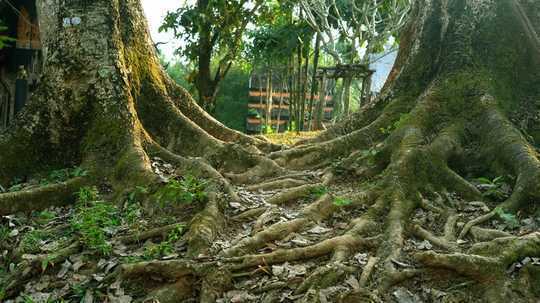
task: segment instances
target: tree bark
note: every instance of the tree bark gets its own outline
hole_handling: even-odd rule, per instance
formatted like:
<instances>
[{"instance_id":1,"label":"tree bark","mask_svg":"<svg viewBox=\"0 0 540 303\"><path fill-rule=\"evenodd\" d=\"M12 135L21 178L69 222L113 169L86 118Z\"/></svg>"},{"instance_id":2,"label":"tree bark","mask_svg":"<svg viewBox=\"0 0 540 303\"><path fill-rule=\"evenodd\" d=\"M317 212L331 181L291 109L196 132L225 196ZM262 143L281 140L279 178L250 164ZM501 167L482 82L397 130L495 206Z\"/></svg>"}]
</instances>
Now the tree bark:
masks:
<instances>
[{"instance_id":1,"label":"tree bark","mask_svg":"<svg viewBox=\"0 0 540 303\"><path fill-rule=\"evenodd\" d=\"M323 121L324 117L324 111L326 104L326 92L327 82L326 75L323 73L321 76L319 88L319 99L317 104L314 125L314 130L320 130L324 129Z\"/></svg>"},{"instance_id":2,"label":"tree bark","mask_svg":"<svg viewBox=\"0 0 540 303\"><path fill-rule=\"evenodd\" d=\"M321 37L320 33L317 33L316 36L315 48L314 52L312 77L310 96L309 102L308 117L308 130L312 130L313 118L313 106L314 102L315 94L317 90L318 82L316 78L319 60L320 50Z\"/></svg>"}]
</instances>

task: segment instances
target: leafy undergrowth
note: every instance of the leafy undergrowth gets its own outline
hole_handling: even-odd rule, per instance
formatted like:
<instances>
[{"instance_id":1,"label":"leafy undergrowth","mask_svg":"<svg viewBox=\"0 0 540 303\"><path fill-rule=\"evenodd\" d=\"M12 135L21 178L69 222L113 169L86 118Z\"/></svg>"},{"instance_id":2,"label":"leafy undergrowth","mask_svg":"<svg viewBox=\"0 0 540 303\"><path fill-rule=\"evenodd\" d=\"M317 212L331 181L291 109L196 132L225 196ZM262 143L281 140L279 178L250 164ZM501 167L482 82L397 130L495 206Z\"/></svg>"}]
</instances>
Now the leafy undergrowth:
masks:
<instances>
[{"instance_id":1,"label":"leafy undergrowth","mask_svg":"<svg viewBox=\"0 0 540 303\"><path fill-rule=\"evenodd\" d=\"M278 133L268 134L264 135L268 140L275 144L286 145L291 146L301 140L309 139L317 136L321 131L313 131L311 132L290 132Z\"/></svg>"},{"instance_id":2,"label":"leafy undergrowth","mask_svg":"<svg viewBox=\"0 0 540 303\"><path fill-rule=\"evenodd\" d=\"M81 188L76 194L76 204L71 207L57 207L26 215L18 214L1 217L0 222L0 302L22 302L26 303L49 302L132 302L132 297L124 293L122 286L108 278L121 264L160 259L164 260L182 256L186 249L186 242L183 238L187 223L206 203L206 192L207 181L188 175L182 177L168 174L159 162L160 172L168 177L166 183L156 190L140 187L127 194L121 203L115 205L106 199L107 191L92 187ZM21 282L21 291L12 296L7 286L22 274L33 269L27 264L36 260L40 260L36 274L29 279ZM75 252L63 257L60 264L54 262L55 258L72 247L76 248Z\"/></svg>"}]
</instances>

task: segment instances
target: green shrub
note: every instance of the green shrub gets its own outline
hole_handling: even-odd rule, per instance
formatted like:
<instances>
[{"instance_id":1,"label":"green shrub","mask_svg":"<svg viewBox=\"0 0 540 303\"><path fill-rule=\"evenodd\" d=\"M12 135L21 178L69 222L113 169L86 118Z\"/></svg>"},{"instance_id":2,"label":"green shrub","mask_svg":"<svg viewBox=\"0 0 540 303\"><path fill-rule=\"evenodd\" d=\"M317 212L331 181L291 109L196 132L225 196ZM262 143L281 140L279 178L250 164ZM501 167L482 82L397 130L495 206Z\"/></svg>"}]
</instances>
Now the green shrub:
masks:
<instances>
[{"instance_id":1,"label":"green shrub","mask_svg":"<svg viewBox=\"0 0 540 303\"><path fill-rule=\"evenodd\" d=\"M161 242L158 244L151 244L146 246L143 258L147 260L156 259L169 255L174 253L174 244L179 241L181 237L184 232L185 226L179 223L169 234L166 240Z\"/></svg>"},{"instance_id":2,"label":"green shrub","mask_svg":"<svg viewBox=\"0 0 540 303\"><path fill-rule=\"evenodd\" d=\"M191 175L188 175L178 180L174 179L169 181L165 186L161 188L155 193L155 197L162 206L174 204L191 204L205 201L207 197L206 189L207 185L207 182Z\"/></svg>"},{"instance_id":3,"label":"green shrub","mask_svg":"<svg viewBox=\"0 0 540 303\"><path fill-rule=\"evenodd\" d=\"M43 241L47 239L51 234L47 232L42 230L34 230L25 234L22 238L19 246L23 253L27 253L29 254L36 253L40 252L40 249Z\"/></svg>"},{"instance_id":4,"label":"green shrub","mask_svg":"<svg viewBox=\"0 0 540 303\"><path fill-rule=\"evenodd\" d=\"M310 195L315 198L319 198L328 193L328 189L326 186L322 185L316 187L311 190Z\"/></svg>"},{"instance_id":5,"label":"green shrub","mask_svg":"<svg viewBox=\"0 0 540 303\"><path fill-rule=\"evenodd\" d=\"M99 197L96 189L84 187L78 192L79 200L77 205L75 214L71 221L71 225L74 230L80 234L82 243L90 249L94 250L103 255L108 255L111 251L111 246L108 240L109 236L107 231L114 227L120 225L120 216L117 207L108 202L98 200Z\"/></svg>"},{"instance_id":6,"label":"green shrub","mask_svg":"<svg viewBox=\"0 0 540 303\"><path fill-rule=\"evenodd\" d=\"M347 206L352 204L352 201L349 199L348 199L341 197L336 197L333 202L333 204L339 207Z\"/></svg>"}]
</instances>

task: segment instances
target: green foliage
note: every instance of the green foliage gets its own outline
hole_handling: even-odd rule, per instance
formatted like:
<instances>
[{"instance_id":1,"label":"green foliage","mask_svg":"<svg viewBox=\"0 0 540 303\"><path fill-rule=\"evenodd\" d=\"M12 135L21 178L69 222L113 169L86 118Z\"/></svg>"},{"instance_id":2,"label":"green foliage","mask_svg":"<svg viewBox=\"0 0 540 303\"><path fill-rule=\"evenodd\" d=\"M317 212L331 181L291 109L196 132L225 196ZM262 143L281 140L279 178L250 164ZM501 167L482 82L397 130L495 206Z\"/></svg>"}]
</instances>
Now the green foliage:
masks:
<instances>
[{"instance_id":1,"label":"green foliage","mask_svg":"<svg viewBox=\"0 0 540 303\"><path fill-rule=\"evenodd\" d=\"M285 65L288 59L294 55L298 46L303 45L310 45L314 32L306 22L301 21L292 23L288 20L280 20L281 22L266 25L259 27L255 30L249 32L249 36L252 42L248 47L247 52L247 57L263 66L269 66L282 64Z\"/></svg>"},{"instance_id":2,"label":"green foliage","mask_svg":"<svg viewBox=\"0 0 540 303\"><path fill-rule=\"evenodd\" d=\"M140 186L138 186L128 194L126 202L123 209L123 218L124 222L128 224L132 224L136 222L140 218L142 214L141 207L139 200L142 196L146 196L149 192L148 188Z\"/></svg>"},{"instance_id":3,"label":"green foliage","mask_svg":"<svg viewBox=\"0 0 540 303\"><path fill-rule=\"evenodd\" d=\"M51 171L48 176L40 181L41 186L42 185L47 185L53 183L58 183L66 181L71 178L87 176L88 172L82 168L80 167L75 167L73 168L68 168Z\"/></svg>"},{"instance_id":4,"label":"green foliage","mask_svg":"<svg viewBox=\"0 0 540 303\"><path fill-rule=\"evenodd\" d=\"M82 243L87 247L103 255L108 255L111 251L111 246L108 240L110 230L120 224L120 219L119 212L116 206L108 202L98 200L99 197L95 188L82 187L78 194L79 199L75 214L71 221L71 227L80 234Z\"/></svg>"},{"instance_id":5,"label":"green foliage","mask_svg":"<svg viewBox=\"0 0 540 303\"><path fill-rule=\"evenodd\" d=\"M499 207L495 209L495 212L498 216L504 223L507 227L511 229L515 229L519 227L520 225L518 220L515 215L510 213L506 213L502 208Z\"/></svg>"},{"instance_id":6,"label":"green foliage","mask_svg":"<svg viewBox=\"0 0 540 303\"><path fill-rule=\"evenodd\" d=\"M334 205L340 207L347 206L352 204L352 201L349 199L348 199L341 197L336 197L333 202Z\"/></svg>"},{"instance_id":7,"label":"green foliage","mask_svg":"<svg viewBox=\"0 0 540 303\"><path fill-rule=\"evenodd\" d=\"M506 181L509 177L500 176L490 180L489 178L483 177L477 178L472 181L479 189L482 193L483 196L496 201L502 201L506 199L510 196L510 187Z\"/></svg>"},{"instance_id":8,"label":"green foliage","mask_svg":"<svg viewBox=\"0 0 540 303\"><path fill-rule=\"evenodd\" d=\"M14 39L4 35L0 35L0 50L4 48L9 42L13 42L17 40ZM4 24L2 20L0 20L0 32L3 32L8 30L8 29Z\"/></svg>"},{"instance_id":9,"label":"green foliage","mask_svg":"<svg viewBox=\"0 0 540 303\"><path fill-rule=\"evenodd\" d=\"M96 187L81 187L77 193L77 196L78 200L81 204L85 204L94 201L98 200L99 196L99 195L98 191Z\"/></svg>"},{"instance_id":10,"label":"green foliage","mask_svg":"<svg viewBox=\"0 0 540 303\"><path fill-rule=\"evenodd\" d=\"M8 240L10 232L10 230L7 226L1 225L0 228L0 243L4 243Z\"/></svg>"},{"instance_id":11,"label":"green foliage","mask_svg":"<svg viewBox=\"0 0 540 303\"><path fill-rule=\"evenodd\" d=\"M239 67L232 67L227 77L223 79L217 97L216 109L213 116L228 127L241 131L245 131L245 118L248 111L247 102L248 104L249 87L248 87L250 75L249 71L245 68Z\"/></svg>"},{"instance_id":12,"label":"green foliage","mask_svg":"<svg viewBox=\"0 0 540 303\"><path fill-rule=\"evenodd\" d=\"M156 259L169 255L174 253L174 244L180 240L183 233L185 229L185 225L179 224L169 233L166 240L158 244L151 244L145 247L145 250L143 258L147 260Z\"/></svg>"},{"instance_id":13,"label":"green foliage","mask_svg":"<svg viewBox=\"0 0 540 303\"><path fill-rule=\"evenodd\" d=\"M38 253L42 244L51 234L47 232L42 230L34 230L25 234L21 240L19 246L22 252L30 254L34 253Z\"/></svg>"},{"instance_id":14,"label":"green foliage","mask_svg":"<svg viewBox=\"0 0 540 303\"><path fill-rule=\"evenodd\" d=\"M71 291L74 295L77 298L81 299L81 303L85 295L87 290L84 284L82 283L76 283L72 285L71 286Z\"/></svg>"},{"instance_id":15,"label":"green foliage","mask_svg":"<svg viewBox=\"0 0 540 303\"><path fill-rule=\"evenodd\" d=\"M312 197L319 198L321 197L330 191L328 189L326 186L322 185L317 187L316 187L312 189L310 193Z\"/></svg>"},{"instance_id":16,"label":"green foliage","mask_svg":"<svg viewBox=\"0 0 540 303\"><path fill-rule=\"evenodd\" d=\"M185 64L180 61L175 61L167 62L164 57L160 56L160 60L165 69L170 77L178 84L193 94L196 93L195 87L193 85L193 73L194 67L190 64Z\"/></svg>"},{"instance_id":17,"label":"green foliage","mask_svg":"<svg viewBox=\"0 0 540 303\"><path fill-rule=\"evenodd\" d=\"M401 127L407 123L409 119L410 115L411 114L405 113L407 114L402 114L400 115L400 119L396 121L391 125L386 128L382 128L380 129L381 133L388 135L389 134L393 131Z\"/></svg>"},{"instance_id":18,"label":"green foliage","mask_svg":"<svg viewBox=\"0 0 540 303\"><path fill-rule=\"evenodd\" d=\"M250 2L235 0L230 1L216 0L210 0L199 2L186 4L175 11L169 11L159 31L167 31L172 30L176 38L187 42L178 52L182 54L194 62L198 57L201 43L209 39L212 44L208 45L215 54L222 54L229 60L233 60L243 43L242 34L249 23L255 22L261 18L268 15L269 9L265 1L257 0Z\"/></svg>"},{"instance_id":19,"label":"green foliage","mask_svg":"<svg viewBox=\"0 0 540 303\"><path fill-rule=\"evenodd\" d=\"M163 206L174 204L190 204L202 202L207 198L206 187L208 186L206 181L195 177L191 175L187 175L178 180L174 179L169 181L166 185L159 189L155 194L156 200Z\"/></svg>"},{"instance_id":20,"label":"green foliage","mask_svg":"<svg viewBox=\"0 0 540 303\"><path fill-rule=\"evenodd\" d=\"M14 192L22 190L24 188L24 184L22 179L18 178L14 178L16 179L13 179L10 185L10 187L6 190L9 192Z\"/></svg>"},{"instance_id":21,"label":"green foliage","mask_svg":"<svg viewBox=\"0 0 540 303\"><path fill-rule=\"evenodd\" d=\"M36 220L38 223L42 224L46 224L56 217L55 213L46 210L38 213Z\"/></svg>"},{"instance_id":22,"label":"green foliage","mask_svg":"<svg viewBox=\"0 0 540 303\"><path fill-rule=\"evenodd\" d=\"M47 255L46 257L42 259L41 264L41 271L44 272L45 272L51 262L54 258L54 255Z\"/></svg>"}]
</instances>

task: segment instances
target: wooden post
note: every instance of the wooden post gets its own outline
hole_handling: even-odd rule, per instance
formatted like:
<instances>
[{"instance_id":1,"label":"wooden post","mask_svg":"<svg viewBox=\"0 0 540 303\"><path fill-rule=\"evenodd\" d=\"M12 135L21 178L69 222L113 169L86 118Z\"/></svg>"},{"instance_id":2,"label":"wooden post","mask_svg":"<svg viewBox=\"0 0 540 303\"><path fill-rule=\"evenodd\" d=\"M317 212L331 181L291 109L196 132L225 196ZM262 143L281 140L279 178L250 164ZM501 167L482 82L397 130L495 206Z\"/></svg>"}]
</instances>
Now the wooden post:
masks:
<instances>
[{"instance_id":1,"label":"wooden post","mask_svg":"<svg viewBox=\"0 0 540 303\"><path fill-rule=\"evenodd\" d=\"M326 75L324 71L321 75L320 83L319 88L319 100L317 104L315 119L314 124L315 124L314 128L315 130L319 130L323 129L323 122L322 124L323 119L324 111L326 103Z\"/></svg>"},{"instance_id":2,"label":"wooden post","mask_svg":"<svg viewBox=\"0 0 540 303\"><path fill-rule=\"evenodd\" d=\"M273 86L272 88L273 82L273 75L272 70L270 67L267 73L267 81L266 96L265 117L265 133L268 133L268 128L273 126L272 125L272 114L273 92Z\"/></svg>"},{"instance_id":3,"label":"wooden post","mask_svg":"<svg viewBox=\"0 0 540 303\"><path fill-rule=\"evenodd\" d=\"M369 102L370 100L371 91L372 77L373 73L369 72L365 77L363 80L362 87L361 100L361 104L364 104Z\"/></svg>"},{"instance_id":4,"label":"wooden post","mask_svg":"<svg viewBox=\"0 0 540 303\"><path fill-rule=\"evenodd\" d=\"M347 117L350 113L350 93L352 82L352 76L350 73L346 73L348 74L343 78L343 106L342 113L343 117Z\"/></svg>"}]
</instances>

